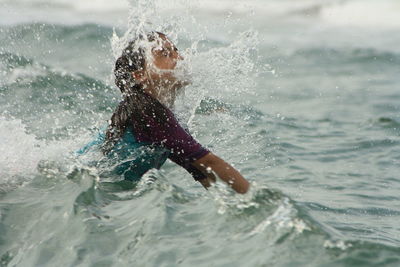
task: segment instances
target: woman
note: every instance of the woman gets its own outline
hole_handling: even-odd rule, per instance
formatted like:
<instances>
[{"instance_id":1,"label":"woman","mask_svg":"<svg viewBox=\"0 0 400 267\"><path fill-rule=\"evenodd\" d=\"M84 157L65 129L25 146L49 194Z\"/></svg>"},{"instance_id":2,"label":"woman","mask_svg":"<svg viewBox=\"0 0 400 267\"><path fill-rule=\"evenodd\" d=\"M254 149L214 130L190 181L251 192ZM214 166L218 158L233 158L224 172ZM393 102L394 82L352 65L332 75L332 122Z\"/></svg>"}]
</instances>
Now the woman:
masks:
<instances>
[{"instance_id":1,"label":"woman","mask_svg":"<svg viewBox=\"0 0 400 267\"><path fill-rule=\"evenodd\" d=\"M123 51L121 56L117 59L114 72L116 84L123 94L123 100L118 106L112 116L102 147L103 153L114 160L112 166L114 171L131 181L141 177L146 171L152 168L160 168L167 158L186 169L198 181L207 189L218 177L239 193L247 193L250 184L238 171L195 141L189 133L181 127L171 111L178 90L188 83L178 79L173 74L178 61L183 60L175 46L164 34L157 32L151 32L145 36L141 36L130 43Z\"/></svg>"}]
</instances>

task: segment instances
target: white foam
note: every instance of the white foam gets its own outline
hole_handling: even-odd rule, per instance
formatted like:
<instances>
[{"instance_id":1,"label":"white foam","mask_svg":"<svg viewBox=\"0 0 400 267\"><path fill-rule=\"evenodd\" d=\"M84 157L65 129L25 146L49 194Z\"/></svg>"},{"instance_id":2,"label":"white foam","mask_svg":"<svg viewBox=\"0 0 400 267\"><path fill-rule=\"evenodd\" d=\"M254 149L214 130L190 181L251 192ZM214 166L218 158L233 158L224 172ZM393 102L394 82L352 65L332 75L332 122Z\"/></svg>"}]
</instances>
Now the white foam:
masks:
<instances>
[{"instance_id":1,"label":"white foam","mask_svg":"<svg viewBox=\"0 0 400 267\"><path fill-rule=\"evenodd\" d=\"M290 203L288 198L283 198L282 201L273 214L269 216L264 220L257 225L249 234L250 236L264 232L270 225L274 226L279 229L292 229L298 234L302 233L305 230L311 230L304 221L296 217L297 211Z\"/></svg>"},{"instance_id":2,"label":"white foam","mask_svg":"<svg viewBox=\"0 0 400 267\"><path fill-rule=\"evenodd\" d=\"M6 6L23 6L31 8L49 8L68 9L72 9L79 12L106 12L121 11L126 10L128 4L128 0L115 0L111 1L107 0L93 0L89 1L73 0L7 0L2 0L0 3Z\"/></svg>"},{"instance_id":3,"label":"white foam","mask_svg":"<svg viewBox=\"0 0 400 267\"><path fill-rule=\"evenodd\" d=\"M26 0L0 0L0 24L11 25L25 23L40 22L71 25L86 23L97 23L106 25L121 26L126 24L127 10L129 7L128 2L124 0L114 0L112 1L102 0L80 1L74 0Z\"/></svg>"},{"instance_id":4,"label":"white foam","mask_svg":"<svg viewBox=\"0 0 400 267\"><path fill-rule=\"evenodd\" d=\"M34 135L27 133L25 125L20 120L14 119L8 119L0 116L0 140L3 140L0 144L0 183L12 181L16 177L28 176L33 173L37 172L38 163L44 160L49 160L61 162L65 160L65 156L71 151L76 148L76 144L70 140L62 141L47 142L42 140L38 140Z\"/></svg>"},{"instance_id":5,"label":"white foam","mask_svg":"<svg viewBox=\"0 0 400 267\"><path fill-rule=\"evenodd\" d=\"M337 248L343 250L343 251L353 246L352 245L351 243L346 243L345 241L341 240L326 240L323 246L326 248Z\"/></svg>"},{"instance_id":6,"label":"white foam","mask_svg":"<svg viewBox=\"0 0 400 267\"><path fill-rule=\"evenodd\" d=\"M371 28L385 28L389 27L398 28L400 25L400 2L391 0L370 1L362 0L355 0L353 1L347 1L339 4L328 6L322 10L320 15L323 20L328 23L340 26L353 26Z\"/></svg>"},{"instance_id":7,"label":"white foam","mask_svg":"<svg viewBox=\"0 0 400 267\"><path fill-rule=\"evenodd\" d=\"M217 16L216 18L224 19L228 14L251 16L256 16L264 20L272 20L277 16L287 15L302 10L312 8L321 3L319 0L305 0L301 1L285 0L272 0L268 1L260 0L249 0L245 1L237 0L129 0L93 0L89 1L73 0L0 0L0 23L5 24L12 24L24 22L39 21L57 23L73 24L85 22L90 22L115 25L124 23L127 24L126 18L130 9L138 15L142 11L144 6L152 6L152 8L144 8L167 17L172 14L186 16L188 12L194 15ZM327 0L323 3L329 3L336 0Z\"/></svg>"},{"instance_id":8,"label":"white foam","mask_svg":"<svg viewBox=\"0 0 400 267\"><path fill-rule=\"evenodd\" d=\"M91 22L117 26L127 26L128 9L134 11L142 6L151 5L155 13L164 15L178 14L185 16L190 13L196 16L201 15L213 16L224 20L228 14L242 16L252 20L258 20L265 25L281 20L285 20L292 17L299 17L303 16L313 20L317 23L323 23L344 26L379 27L398 27L400 23L400 2L396 0L383 0L379 1L369 0L353 0L349 1L333 0L300 0L249 0L245 1L235 0L118 0L93 0L89 1L73 0L0 0L0 23L5 24L38 21L57 23L73 24L85 22Z\"/></svg>"},{"instance_id":9,"label":"white foam","mask_svg":"<svg viewBox=\"0 0 400 267\"><path fill-rule=\"evenodd\" d=\"M46 72L45 68L36 63L33 65L21 66L7 70L1 71L1 65L0 68L0 85L9 85L16 82L17 81L20 83L27 83L31 81L35 78L41 76L45 76Z\"/></svg>"},{"instance_id":10,"label":"white foam","mask_svg":"<svg viewBox=\"0 0 400 267\"><path fill-rule=\"evenodd\" d=\"M33 136L25 133L25 126L18 120L8 120L0 117L0 138L2 141L0 145L0 169L2 173L1 180L8 176L13 176L22 172L26 172L35 169L41 157L40 154L40 142Z\"/></svg>"}]
</instances>

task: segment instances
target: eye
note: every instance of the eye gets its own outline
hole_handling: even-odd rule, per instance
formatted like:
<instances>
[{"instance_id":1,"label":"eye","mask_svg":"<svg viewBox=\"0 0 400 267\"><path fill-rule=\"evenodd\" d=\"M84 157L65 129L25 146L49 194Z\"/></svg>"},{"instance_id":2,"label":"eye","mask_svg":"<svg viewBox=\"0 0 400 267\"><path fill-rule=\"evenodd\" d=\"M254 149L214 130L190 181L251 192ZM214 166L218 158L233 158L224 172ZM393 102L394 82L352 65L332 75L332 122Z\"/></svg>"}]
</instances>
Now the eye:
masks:
<instances>
[{"instance_id":1,"label":"eye","mask_svg":"<svg viewBox=\"0 0 400 267\"><path fill-rule=\"evenodd\" d=\"M164 49L159 50L160 55L164 57L168 57L170 53L169 52L167 49L163 48Z\"/></svg>"}]
</instances>

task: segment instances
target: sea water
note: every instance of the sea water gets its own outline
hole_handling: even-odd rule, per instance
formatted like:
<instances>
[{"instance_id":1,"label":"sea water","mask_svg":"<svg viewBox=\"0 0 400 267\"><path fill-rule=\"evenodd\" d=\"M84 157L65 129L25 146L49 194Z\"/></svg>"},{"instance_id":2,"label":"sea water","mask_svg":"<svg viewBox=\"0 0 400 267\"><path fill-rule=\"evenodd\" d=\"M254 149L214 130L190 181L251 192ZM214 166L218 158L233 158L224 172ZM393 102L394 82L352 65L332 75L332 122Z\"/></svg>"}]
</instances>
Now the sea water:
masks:
<instances>
[{"instance_id":1,"label":"sea water","mask_svg":"<svg viewBox=\"0 0 400 267\"><path fill-rule=\"evenodd\" d=\"M0 8L0 266L400 266L400 171L400 91L400 34L400 4L395 0L370 1L308 0L195 1L183 0L90 1L68 0L1 0ZM160 171L151 170L138 183L120 182L99 176L99 170L84 164L74 153L91 140L107 122L121 97L112 78L113 63L127 41L142 29L163 31L173 40L183 55L192 83L177 100L176 114L199 142L236 167L252 184L250 193L238 197L221 183L206 191L181 168L168 161Z\"/></svg>"}]
</instances>

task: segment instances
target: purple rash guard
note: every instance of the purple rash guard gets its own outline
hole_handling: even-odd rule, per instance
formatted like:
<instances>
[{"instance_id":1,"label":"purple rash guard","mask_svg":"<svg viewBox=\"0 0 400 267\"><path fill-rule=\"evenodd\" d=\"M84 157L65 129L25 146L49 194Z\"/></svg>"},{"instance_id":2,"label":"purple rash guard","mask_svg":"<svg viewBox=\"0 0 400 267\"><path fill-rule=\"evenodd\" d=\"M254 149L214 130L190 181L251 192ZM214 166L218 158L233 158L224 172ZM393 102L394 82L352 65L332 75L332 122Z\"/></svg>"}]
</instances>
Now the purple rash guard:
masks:
<instances>
[{"instance_id":1,"label":"purple rash guard","mask_svg":"<svg viewBox=\"0 0 400 267\"><path fill-rule=\"evenodd\" d=\"M193 176L196 181L208 177L195 167L192 163L208 154L210 151L203 147L183 128L182 128L172 112L167 108L165 108L167 113L167 123L164 125L159 125L151 116L146 118L150 131L150 135L140 129L135 121L133 122L133 126L136 139L140 142L146 142L162 146L166 148L170 151L168 158L185 169Z\"/></svg>"}]
</instances>

